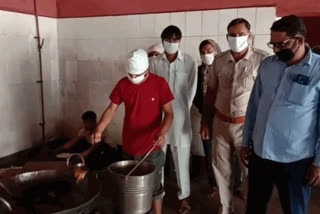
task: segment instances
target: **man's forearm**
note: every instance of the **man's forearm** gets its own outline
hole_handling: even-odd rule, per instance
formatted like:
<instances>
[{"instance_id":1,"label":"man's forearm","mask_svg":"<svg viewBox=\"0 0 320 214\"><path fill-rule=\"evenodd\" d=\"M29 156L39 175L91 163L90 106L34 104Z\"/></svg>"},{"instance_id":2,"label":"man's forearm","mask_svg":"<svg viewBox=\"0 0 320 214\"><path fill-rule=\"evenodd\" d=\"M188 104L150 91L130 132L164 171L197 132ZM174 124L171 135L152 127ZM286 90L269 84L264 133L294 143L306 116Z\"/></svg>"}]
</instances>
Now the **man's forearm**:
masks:
<instances>
[{"instance_id":1,"label":"man's forearm","mask_svg":"<svg viewBox=\"0 0 320 214\"><path fill-rule=\"evenodd\" d=\"M165 113L164 119L163 119L162 123L162 127L160 133L161 135L165 135L168 131L170 128L172 124L173 118L174 118L173 113Z\"/></svg>"},{"instance_id":2,"label":"man's forearm","mask_svg":"<svg viewBox=\"0 0 320 214\"><path fill-rule=\"evenodd\" d=\"M77 143L81 138L77 136L77 137L72 138L72 139L62 146L64 149L69 149Z\"/></svg>"},{"instance_id":3,"label":"man's forearm","mask_svg":"<svg viewBox=\"0 0 320 214\"><path fill-rule=\"evenodd\" d=\"M109 125L113 118L113 117L115 114L117 107L118 106L112 103L108 106L108 107L104 112L101 118L99 123L98 124L96 129L101 132L103 132L108 125Z\"/></svg>"},{"instance_id":4,"label":"man's forearm","mask_svg":"<svg viewBox=\"0 0 320 214\"><path fill-rule=\"evenodd\" d=\"M202 111L201 124L204 125L210 125L208 124L212 122L212 117L214 112L214 108L216 97L217 90L216 88L212 88L208 86L208 88L203 100L203 107Z\"/></svg>"},{"instance_id":5,"label":"man's forearm","mask_svg":"<svg viewBox=\"0 0 320 214\"><path fill-rule=\"evenodd\" d=\"M213 102L208 98L210 97L205 97L202 111L201 120L201 124L204 125L209 125L210 122L212 122L212 118L214 110L214 102Z\"/></svg>"},{"instance_id":6,"label":"man's forearm","mask_svg":"<svg viewBox=\"0 0 320 214\"><path fill-rule=\"evenodd\" d=\"M90 149L85 150L87 151L82 152L82 154L85 158L86 157L92 153L99 145L100 144L95 144L93 145L92 145L88 148Z\"/></svg>"}]
</instances>

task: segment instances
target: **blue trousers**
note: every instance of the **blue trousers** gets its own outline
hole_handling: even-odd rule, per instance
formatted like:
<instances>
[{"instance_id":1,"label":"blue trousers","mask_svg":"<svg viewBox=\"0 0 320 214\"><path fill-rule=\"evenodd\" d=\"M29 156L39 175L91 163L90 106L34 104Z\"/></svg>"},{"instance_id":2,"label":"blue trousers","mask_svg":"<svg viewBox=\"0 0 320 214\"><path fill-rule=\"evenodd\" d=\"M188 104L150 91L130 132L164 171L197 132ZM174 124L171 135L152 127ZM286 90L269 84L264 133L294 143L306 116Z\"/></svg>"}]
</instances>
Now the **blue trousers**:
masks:
<instances>
[{"instance_id":1,"label":"blue trousers","mask_svg":"<svg viewBox=\"0 0 320 214\"><path fill-rule=\"evenodd\" d=\"M308 214L308 204L311 192L311 188L307 186L305 178L308 167L312 164L313 158L305 159L290 163L282 163L264 159L261 158L255 154L252 154L249 163L249 171L248 196L246 214L265 214L267 210L267 206L272 194L273 187L276 186L278 190L280 201L284 214Z\"/></svg>"}]
</instances>

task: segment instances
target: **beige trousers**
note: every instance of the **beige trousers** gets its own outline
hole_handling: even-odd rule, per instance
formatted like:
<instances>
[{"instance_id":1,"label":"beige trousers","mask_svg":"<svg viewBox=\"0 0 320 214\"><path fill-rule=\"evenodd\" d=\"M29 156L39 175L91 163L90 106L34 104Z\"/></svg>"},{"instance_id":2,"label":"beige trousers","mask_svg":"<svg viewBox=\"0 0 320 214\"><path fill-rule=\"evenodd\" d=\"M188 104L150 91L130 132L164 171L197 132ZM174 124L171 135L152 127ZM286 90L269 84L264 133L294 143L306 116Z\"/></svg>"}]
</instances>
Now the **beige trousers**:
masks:
<instances>
[{"instance_id":1,"label":"beige trousers","mask_svg":"<svg viewBox=\"0 0 320 214\"><path fill-rule=\"evenodd\" d=\"M243 124L235 124L227 123L215 117L213 125L213 138L212 159L212 163L219 191L220 200L221 206L221 214L231 214L233 211L233 202L232 202L234 182L234 170L236 162L236 157L241 164L240 157L240 151L242 144L242 134ZM241 168L243 178L242 179L245 183L247 180L247 170L242 163ZM241 186L245 186L244 184Z\"/></svg>"}]
</instances>

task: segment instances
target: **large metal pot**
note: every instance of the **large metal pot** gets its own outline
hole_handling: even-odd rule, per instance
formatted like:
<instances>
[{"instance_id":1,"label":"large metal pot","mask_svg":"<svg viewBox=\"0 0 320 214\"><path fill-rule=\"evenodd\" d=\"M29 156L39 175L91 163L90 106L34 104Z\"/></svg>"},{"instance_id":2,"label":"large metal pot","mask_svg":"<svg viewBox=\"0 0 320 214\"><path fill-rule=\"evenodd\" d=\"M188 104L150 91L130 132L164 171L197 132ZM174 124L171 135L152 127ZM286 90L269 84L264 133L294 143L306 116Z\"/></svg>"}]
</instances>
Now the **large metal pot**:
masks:
<instances>
[{"instance_id":1,"label":"large metal pot","mask_svg":"<svg viewBox=\"0 0 320 214\"><path fill-rule=\"evenodd\" d=\"M10 195L12 199L18 199L16 200L22 199L24 198L26 193L32 188L39 186L49 185L55 182L63 181L67 181L71 183L73 179L73 175L72 171L68 170L41 170L39 171L34 171L22 173L8 178L1 181L0 182L0 186Z\"/></svg>"},{"instance_id":2,"label":"large metal pot","mask_svg":"<svg viewBox=\"0 0 320 214\"><path fill-rule=\"evenodd\" d=\"M0 214L2 209L9 213L20 214L46 214L50 213L61 214L88 214L92 211L94 207L93 205L100 193L100 183L95 174L89 174L83 181L76 183L72 168L66 167L66 165L60 164L60 166L53 169L46 169L28 171L31 167L25 167L24 171L19 171L15 174L4 176L0 179ZM32 164L32 168L46 168L44 167L38 167L45 164ZM51 164L47 163L47 166Z\"/></svg>"},{"instance_id":3,"label":"large metal pot","mask_svg":"<svg viewBox=\"0 0 320 214\"><path fill-rule=\"evenodd\" d=\"M112 164L108 166L108 171L110 172L116 187L116 191L115 198L117 208L121 214L144 214L151 210L155 175L155 166L152 164L147 162L143 162L130 176L126 177L126 176L136 165L139 161L121 161Z\"/></svg>"}]
</instances>

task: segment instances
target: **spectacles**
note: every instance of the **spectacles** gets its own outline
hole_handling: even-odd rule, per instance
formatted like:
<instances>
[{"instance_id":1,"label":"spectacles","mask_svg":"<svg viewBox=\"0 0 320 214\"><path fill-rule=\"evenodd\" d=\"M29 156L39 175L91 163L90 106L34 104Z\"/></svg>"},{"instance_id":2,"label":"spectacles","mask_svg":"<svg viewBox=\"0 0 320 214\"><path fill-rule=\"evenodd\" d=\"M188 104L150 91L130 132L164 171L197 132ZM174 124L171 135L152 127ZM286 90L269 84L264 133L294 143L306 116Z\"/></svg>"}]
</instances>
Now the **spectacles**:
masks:
<instances>
[{"instance_id":1,"label":"spectacles","mask_svg":"<svg viewBox=\"0 0 320 214\"><path fill-rule=\"evenodd\" d=\"M274 43L270 42L267 43L267 46L272 49L274 48L278 48L280 49L284 48L287 42L291 39L293 38L289 38L285 40L286 41Z\"/></svg>"}]
</instances>

